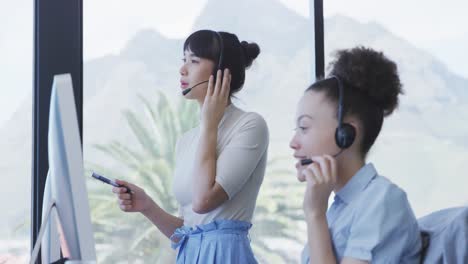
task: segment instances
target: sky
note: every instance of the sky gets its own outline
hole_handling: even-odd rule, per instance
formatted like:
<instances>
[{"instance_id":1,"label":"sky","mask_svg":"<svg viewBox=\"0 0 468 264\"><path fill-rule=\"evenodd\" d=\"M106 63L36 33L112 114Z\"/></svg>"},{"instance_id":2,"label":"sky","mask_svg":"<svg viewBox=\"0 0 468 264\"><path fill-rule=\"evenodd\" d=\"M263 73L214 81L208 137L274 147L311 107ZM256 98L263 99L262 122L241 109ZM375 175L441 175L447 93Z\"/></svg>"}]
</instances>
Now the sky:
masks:
<instances>
[{"instance_id":1,"label":"sky","mask_svg":"<svg viewBox=\"0 0 468 264\"><path fill-rule=\"evenodd\" d=\"M464 51L468 44L468 17L464 13L468 8L468 1L458 0L447 0L443 2L435 0L391 0L384 1L368 0L326 0L324 4L324 16L328 17L337 14L347 15L361 22L376 21L396 35L429 52L443 61L451 71L468 78L468 63L464 63L468 56L468 52ZM194 21L208 0L174 0L170 1L142 0L135 1L121 0L84 0L84 61L112 53L117 54L137 31L147 28L153 28L170 38L183 38L189 34ZM33 0L17 0L15 1L0 1L0 93L0 125L9 118L30 93L32 89L33 11ZM277 0L306 18L309 12L309 0Z\"/></svg>"}]
</instances>

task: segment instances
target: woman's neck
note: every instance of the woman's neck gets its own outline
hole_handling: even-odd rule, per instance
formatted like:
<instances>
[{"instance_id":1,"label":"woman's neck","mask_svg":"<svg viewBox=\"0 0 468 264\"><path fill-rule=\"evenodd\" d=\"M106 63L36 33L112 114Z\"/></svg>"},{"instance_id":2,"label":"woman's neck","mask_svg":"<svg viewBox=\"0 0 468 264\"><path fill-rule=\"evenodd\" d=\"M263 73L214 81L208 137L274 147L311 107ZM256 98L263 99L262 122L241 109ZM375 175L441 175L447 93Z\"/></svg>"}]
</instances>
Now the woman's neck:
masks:
<instances>
[{"instance_id":1,"label":"woman's neck","mask_svg":"<svg viewBox=\"0 0 468 264\"><path fill-rule=\"evenodd\" d=\"M202 109L204 101L204 99L200 100L197 100L197 101L199 105L200 109ZM226 107L232 104L230 97L228 100L228 103L227 103Z\"/></svg>"},{"instance_id":2,"label":"woman's neck","mask_svg":"<svg viewBox=\"0 0 468 264\"><path fill-rule=\"evenodd\" d=\"M356 158L356 156L354 155L343 155L337 160L338 168L337 182L335 186L334 191L335 193L342 189L355 174L365 165L365 161L361 158Z\"/></svg>"}]
</instances>

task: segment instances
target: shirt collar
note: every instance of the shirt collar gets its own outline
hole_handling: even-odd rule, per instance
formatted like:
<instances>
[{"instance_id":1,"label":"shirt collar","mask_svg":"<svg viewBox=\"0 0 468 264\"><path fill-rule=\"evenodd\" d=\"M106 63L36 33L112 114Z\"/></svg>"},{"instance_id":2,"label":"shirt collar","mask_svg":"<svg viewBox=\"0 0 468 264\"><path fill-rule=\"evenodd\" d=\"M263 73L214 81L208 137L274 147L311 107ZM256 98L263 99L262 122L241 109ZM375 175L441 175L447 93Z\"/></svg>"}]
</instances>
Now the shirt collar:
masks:
<instances>
[{"instance_id":1,"label":"shirt collar","mask_svg":"<svg viewBox=\"0 0 468 264\"><path fill-rule=\"evenodd\" d=\"M343 201L348 204L362 191L377 174L376 170L372 163L368 163L359 170L346 184L343 188L335 194Z\"/></svg>"}]
</instances>

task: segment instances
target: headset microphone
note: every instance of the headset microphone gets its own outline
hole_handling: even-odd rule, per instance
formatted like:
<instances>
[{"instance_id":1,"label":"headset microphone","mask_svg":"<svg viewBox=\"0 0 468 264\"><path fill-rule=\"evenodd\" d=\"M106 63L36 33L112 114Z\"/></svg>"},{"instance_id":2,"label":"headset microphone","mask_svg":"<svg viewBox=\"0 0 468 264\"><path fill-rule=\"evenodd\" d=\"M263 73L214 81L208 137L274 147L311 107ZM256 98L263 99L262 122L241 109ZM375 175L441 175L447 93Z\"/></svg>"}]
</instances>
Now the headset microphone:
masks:
<instances>
[{"instance_id":1,"label":"headset microphone","mask_svg":"<svg viewBox=\"0 0 468 264\"><path fill-rule=\"evenodd\" d=\"M197 84L189 88L182 91L183 96L184 96L190 92L193 88L201 84L209 82L207 81L209 80L205 81L204 81Z\"/></svg>"}]
</instances>

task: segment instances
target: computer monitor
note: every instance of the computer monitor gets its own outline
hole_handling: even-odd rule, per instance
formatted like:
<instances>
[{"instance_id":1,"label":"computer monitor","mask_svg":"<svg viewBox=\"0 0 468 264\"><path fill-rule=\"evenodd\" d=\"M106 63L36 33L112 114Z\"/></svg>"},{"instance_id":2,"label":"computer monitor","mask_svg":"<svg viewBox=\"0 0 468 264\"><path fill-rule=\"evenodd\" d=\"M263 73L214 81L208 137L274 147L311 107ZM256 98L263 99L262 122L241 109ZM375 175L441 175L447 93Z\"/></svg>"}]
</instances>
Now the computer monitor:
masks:
<instances>
[{"instance_id":1,"label":"computer monitor","mask_svg":"<svg viewBox=\"0 0 468 264\"><path fill-rule=\"evenodd\" d=\"M96 259L95 246L92 227L83 165L82 150L71 77L68 73L54 76L50 105L48 140L49 173L47 177L43 203L43 216L41 229L38 238L41 242L42 263L51 263L60 258L60 247L62 250L63 256L78 263L95 263ZM30 262L33 263L34 251Z\"/></svg>"}]
</instances>

